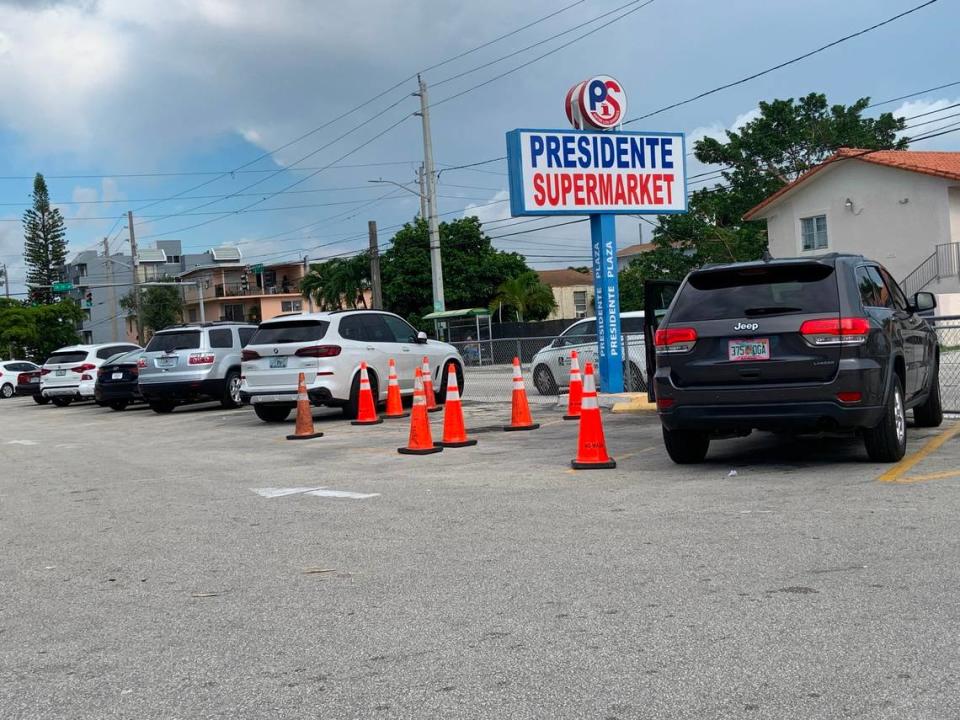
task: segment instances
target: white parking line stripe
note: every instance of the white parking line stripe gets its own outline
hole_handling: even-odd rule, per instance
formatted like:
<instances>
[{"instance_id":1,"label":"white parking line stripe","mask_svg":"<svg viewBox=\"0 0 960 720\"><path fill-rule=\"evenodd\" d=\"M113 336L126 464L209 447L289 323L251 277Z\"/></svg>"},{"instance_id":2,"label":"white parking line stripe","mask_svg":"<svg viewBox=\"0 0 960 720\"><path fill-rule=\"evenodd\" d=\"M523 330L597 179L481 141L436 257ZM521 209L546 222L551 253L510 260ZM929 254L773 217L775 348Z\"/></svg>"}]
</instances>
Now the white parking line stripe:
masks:
<instances>
[{"instance_id":1,"label":"white parking line stripe","mask_svg":"<svg viewBox=\"0 0 960 720\"><path fill-rule=\"evenodd\" d=\"M314 491L308 492L305 494L314 496L325 497L359 499L366 499L380 496L380 493L361 493L349 491L319 489Z\"/></svg>"},{"instance_id":2,"label":"white parking line stripe","mask_svg":"<svg viewBox=\"0 0 960 720\"><path fill-rule=\"evenodd\" d=\"M251 488L251 490L262 497L271 498L299 494L303 494L312 491L322 490L324 486L314 486L312 487L274 488L273 487L261 488Z\"/></svg>"},{"instance_id":3,"label":"white parking line stripe","mask_svg":"<svg viewBox=\"0 0 960 720\"><path fill-rule=\"evenodd\" d=\"M5 444L12 445L21 445L30 446L37 445L36 441L28 440L13 440L8 442Z\"/></svg>"}]
</instances>

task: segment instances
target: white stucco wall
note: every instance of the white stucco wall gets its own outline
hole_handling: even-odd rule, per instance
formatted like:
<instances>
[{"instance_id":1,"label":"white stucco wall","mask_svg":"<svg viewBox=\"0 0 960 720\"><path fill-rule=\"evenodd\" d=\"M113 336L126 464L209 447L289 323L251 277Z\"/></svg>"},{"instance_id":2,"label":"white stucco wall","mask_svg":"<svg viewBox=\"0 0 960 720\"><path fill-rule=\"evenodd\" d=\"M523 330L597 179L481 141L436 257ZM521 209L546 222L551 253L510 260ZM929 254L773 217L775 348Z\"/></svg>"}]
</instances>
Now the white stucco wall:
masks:
<instances>
[{"instance_id":1,"label":"white stucco wall","mask_svg":"<svg viewBox=\"0 0 960 720\"><path fill-rule=\"evenodd\" d=\"M934 252L935 245L960 240L960 197L955 188L948 198L948 191L955 182L913 172L850 160L825 169L762 214L767 219L770 251L774 257L791 257L836 252L861 253L884 264L897 280L901 280ZM826 214L829 248L814 252L802 253L800 218ZM853 213L844 206L848 197L853 203Z\"/></svg>"}]
</instances>

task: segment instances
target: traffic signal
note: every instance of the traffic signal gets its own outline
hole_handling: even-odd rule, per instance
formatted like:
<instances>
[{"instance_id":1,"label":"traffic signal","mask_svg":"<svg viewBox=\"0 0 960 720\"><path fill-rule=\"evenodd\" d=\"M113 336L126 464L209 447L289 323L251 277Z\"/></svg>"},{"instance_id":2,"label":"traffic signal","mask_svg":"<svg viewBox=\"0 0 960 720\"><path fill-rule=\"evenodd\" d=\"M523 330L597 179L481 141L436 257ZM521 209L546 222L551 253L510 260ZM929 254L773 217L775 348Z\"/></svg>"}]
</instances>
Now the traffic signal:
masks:
<instances>
[{"instance_id":1,"label":"traffic signal","mask_svg":"<svg viewBox=\"0 0 960 720\"><path fill-rule=\"evenodd\" d=\"M240 285L242 292L246 293L249 288L248 277L245 271L240 275Z\"/></svg>"},{"instance_id":2,"label":"traffic signal","mask_svg":"<svg viewBox=\"0 0 960 720\"><path fill-rule=\"evenodd\" d=\"M86 305L88 308L92 307L93 303L93 296L92 292L88 291L85 295L85 299Z\"/></svg>"}]
</instances>

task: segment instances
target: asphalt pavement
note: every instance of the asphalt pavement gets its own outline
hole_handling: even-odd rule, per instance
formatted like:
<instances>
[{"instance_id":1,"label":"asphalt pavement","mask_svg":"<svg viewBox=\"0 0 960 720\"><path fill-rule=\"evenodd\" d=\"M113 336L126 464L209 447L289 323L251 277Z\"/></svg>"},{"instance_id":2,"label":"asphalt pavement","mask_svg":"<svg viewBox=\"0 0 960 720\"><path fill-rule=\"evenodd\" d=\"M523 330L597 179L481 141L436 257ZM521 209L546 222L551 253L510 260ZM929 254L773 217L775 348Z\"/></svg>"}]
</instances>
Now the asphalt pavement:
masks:
<instances>
[{"instance_id":1,"label":"asphalt pavement","mask_svg":"<svg viewBox=\"0 0 960 720\"><path fill-rule=\"evenodd\" d=\"M608 445L618 462L617 470L573 472L577 424L561 421L561 408L534 406L537 432L503 433L508 405L468 404L466 417L479 445L423 457L400 456L408 428L405 420L358 428L323 410L315 413L324 438L290 443L292 424L264 425L249 411L199 406L160 416L142 408L118 413L88 405L55 408L19 399L0 403L0 718L620 718L950 718L960 716L960 540L960 426L910 431L909 461L895 467L868 462L861 443L842 439L787 439L768 434L715 443L704 466L675 467L663 451L655 416L604 414Z\"/></svg>"}]
</instances>

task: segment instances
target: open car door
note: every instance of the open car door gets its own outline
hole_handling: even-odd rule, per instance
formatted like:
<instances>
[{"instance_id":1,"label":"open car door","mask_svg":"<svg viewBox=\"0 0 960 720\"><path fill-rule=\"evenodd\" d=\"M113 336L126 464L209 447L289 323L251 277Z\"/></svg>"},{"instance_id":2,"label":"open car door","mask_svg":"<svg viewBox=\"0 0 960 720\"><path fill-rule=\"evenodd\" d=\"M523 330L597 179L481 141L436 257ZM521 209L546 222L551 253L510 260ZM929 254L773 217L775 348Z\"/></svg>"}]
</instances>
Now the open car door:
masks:
<instances>
[{"instance_id":1,"label":"open car door","mask_svg":"<svg viewBox=\"0 0 960 720\"><path fill-rule=\"evenodd\" d=\"M644 329L648 401L655 402L653 378L656 368L656 356L654 340L656 330L670 305L680 285L680 281L666 280L644 280Z\"/></svg>"}]
</instances>

